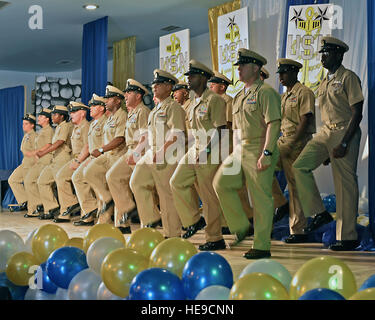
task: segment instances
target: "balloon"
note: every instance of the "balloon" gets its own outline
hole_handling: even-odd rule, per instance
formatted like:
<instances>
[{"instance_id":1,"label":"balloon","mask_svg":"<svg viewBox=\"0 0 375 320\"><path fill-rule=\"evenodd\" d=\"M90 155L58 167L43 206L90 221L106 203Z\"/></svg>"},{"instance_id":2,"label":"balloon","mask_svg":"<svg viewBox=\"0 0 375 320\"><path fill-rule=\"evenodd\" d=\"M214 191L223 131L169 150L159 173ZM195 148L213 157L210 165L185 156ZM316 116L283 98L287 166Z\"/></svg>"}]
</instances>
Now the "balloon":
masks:
<instances>
[{"instance_id":1,"label":"balloon","mask_svg":"<svg viewBox=\"0 0 375 320\"><path fill-rule=\"evenodd\" d=\"M37 259L31 254L27 252L18 252L11 257L8 261L6 269L6 275L9 280L16 285L21 286L25 286L29 284L29 280L37 269L38 263ZM32 267L36 268L34 271Z\"/></svg>"},{"instance_id":2,"label":"balloon","mask_svg":"<svg viewBox=\"0 0 375 320\"><path fill-rule=\"evenodd\" d=\"M147 258L149 258L152 252L160 242L164 241L164 236L158 231L153 228L141 228L132 233L127 243L127 248L132 249L138 252L143 255Z\"/></svg>"},{"instance_id":3,"label":"balloon","mask_svg":"<svg viewBox=\"0 0 375 320\"><path fill-rule=\"evenodd\" d=\"M187 240L180 238L172 238L165 240L156 247L152 252L150 258L150 263L149 268L153 267L162 268L170 271L178 276L182 278L183 269L187 261L198 252L193 244Z\"/></svg>"},{"instance_id":4,"label":"balloon","mask_svg":"<svg viewBox=\"0 0 375 320\"><path fill-rule=\"evenodd\" d=\"M104 259L109 253L115 250L120 248L124 248L124 243L114 238L104 237L106 238L101 238L94 241L90 246L87 252L87 261L90 268L95 272L100 275L101 270L101 266Z\"/></svg>"},{"instance_id":5,"label":"balloon","mask_svg":"<svg viewBox=\"0 0 375 320\"><path fill-rule=\"evenodd\" d=\"M100 276L93 271L89 269L85 269L78 273L72 280L69 285L68 294L69 300L96 300L97 296L97 292L100 284L101 284L101 280Z\"/></svg>"},{"instance_id":6,"label":"balloon","mask_svg":"<svg viewBox=\"0 0 375 320\"><path fill-rule=\"evenodd\" d=\"M106 287L114 294L123 298L124 298L128 295L130 284L134 277L140 272L144 270L148 267L148 259L136 251L126 248L121 248L113 251L107 255L102 264L101 271L101 277Z\"/></svg>"},{"instance_id":7,"label":"balloon","mask_svg":"<svg viewBox=\"0 0 375 320\"><path fill-rule=\"evenodd\" d=\"M375 286L375 274L371 276L366 280L364 282L358 291L360 291L370 288L374 288Z\"/></svg>"},{"instance_id":8,"label":"balloon","mask_svg":"<svg viewBox=\"0 0 375 320\"><path fill-rule=\"evenodd\" d=\"M68 290L67 289L59 288L58 288L55 295L55 300L69 300L68 294Z\"/></svg>"},{"instance_id":9,"label":"balloon","mask_svg":"<svg viewBox=\"0 0 375 320\"><path fill-rule=\"evenodd\" d=\"M7 287L9 290L13 301L14 300L24 300L25 293L26 293L29 287L28 285L26 286L18 286L12 283L7 277L5 272L1 273L0 274L0 287Z\"/></svg>"},{"instance_id":10,"label":"balloon","mask_svg":"<svg viewBox=\"0 0 375 320\"><path fill-rule=\"evenodd\" d=\"M283 265L278 262L274 260L268 259L261 259L252 263L251 263L244 268L239 277L239 279L247 274L255 273L259 272L267 274L273 277L277 280L281 282L288 291L292 277L287 269Z\"/></svg>"},{"instance_id":11,"label":"balloon","mask_svg":"<svg viewBox=\"0 0 375 320\"><path fill-rule=\"evenodd\" d=\"M72 238L68 240L64 243L64 246L71 246L76 247L83 250L83 238L75 237Z\"/></svg>"},{"instance_id":12,"label":"balloon","mask_svg":"<svg viewBox=\"0 0 375 320\"><path fill-rule=\"evenodd\" d=\"M32 240L32 250L34 255L40 263L46 262L50 254L57 249L64 246L65 242L69 239L67 233L60 227L56 225L51 224L47 224L40 227L36 232Z\"/></svg>"},{"instance_id":13,"label":"balloon","mask_svg":"<svg viewBox=\"0 0 375 320\"><path fill-rule=\"evenodd\" d=\"M121 297L114 295L105 285L103 281L99 286L97 293L97 300L123 300Z\"/></svg>"},{"instance_id":14,"label":"balloon","mask_svg":"<svg viewBox=\"0 0 375 320\"><path fill-rule=\"evenodd\" d=\"M130 287L129 294L129 300L186 300L182 282L178 276L167 270L159 268L150 268L139 273L133 280Z\"/></svg>"},{"instance_id":15,"label":"balloon","mask_svg":"<svg viewBox=\"0 0 375 320\"><path fill-rule=\"evenodd\" d=\"M220 285L231 288L233 284L233 275L232 270L228 262L219 254L212 252L200 252L188 260L183 270L182 279L184 286L185 293L188 299L194 300L200 291L209 286L216 285Z\"/></svg>"},{"instance_id":16,"label":"balloon","mask_svg":"<svg viewBox=\"0 0 375 320\"><path fill-rule=\"evenodd\" d=\"M313 289L320 288L325 288L333 290L345 297L347 299L357 291L356 281L354 275L344 262L336 258L327 256L322 256L309 260L295 273L290 286L289 295L292 300L296 300L306 292Z\"/></svg>"},{"instance_id":17,"label":"balloon","mask_svg":"<svg viewBox=\"0 0 375 320\"><path fill-rule=\"evenodd\" d=\"M199 293L195 299L196 300L228 300L229 298L230 289L226 287L217 285L213 285L213 286L206 287L206 288L199 292Z\"/></svg>"},{"instance_id":18,"label":"balloon","mask_svg":"<svg viewBox=\"0 0 375 320\"><path fill-rule=\"evenodd\" d=\"M283 285L277 280L271 276L267 274L261 273L252 273L244 276L235 282L230 292L229 296L229 300L289 300L289 297L287 291Z\"/></svg>"},{"instance_id":19,"label":"balloon","mask_svg":"<svg viewBox=\"0 0 375 320\"><path fill-rule=\"evenodd\" d=\"M31 254L33 253L32 250L32 241L34 236L38 229L37 227L36 229L35 229L29 233L25 241L25 251L31 253Z\"/></svg>"},{"instance_id":20,"label":"balloon","mask_svg":"<svg viewBox=\"0 0 375 320\"><path fill-rule=\"evenodd\" d=\"M125 240L123 235L120 230L112 225L108 224L96 224L87 231L83 239L83 249L85 253L86 253L92 243L99 238L108 237L114 238L121 241L125 246Z\"/></svg>"},{"instance_id":21,"label":"balloon","mask_svg":"<svg viewBox=\"0 0 375 320\"><path fill-rule=\"evenodd\" d=\"M323 198L323 203L327 211L331 213L336 212L336 195L335 197L334 193Z\"/></svg>"},{"instance_id":22,"label":"balloon","mask_svg":"<svg viewBox=\"0 0 375 320\"><path fill-rule=\"evenodd\" d=\"M351 300L375 300L375 288L370 288L363 290L356 293L348 299Z\"/></svg>"},{"instance_id":23,"label":"balloon","mask_svg":"<svg viewBox=\"0 0 375 320\"><path fill-rule=\"evenodd\" d=\"M11 256L18 252L25 251L25 247L23 239L16 233L10 230L1 230L0 233L0 272L5 272L6 268L6 265Z\"/></svg>"},{"instance_id":24,"label":"balloon","mask_svg":"<svg viewBox=\"0 0 375 320\"><path fill-rule=\"evenodd\" d=\"M47 273L46 267L46 263L40 264L40 268L37 272L35 278L35 283L38 289L39 289L48 293L53 294L57 292L58 287L52 282Z\"/></svg>"},{"instance_id":25,"label":"balloon","mask_svg":"<svg viewBox=\"0 0 375 320\"><path fill-rule=\"evenodd\" d=\"M55 283L58 287L66 289L68 288L70 283L74 276L84 269L88 268L85 253L81 249L74 247L63 247L54 251L49 257L47 261L46 268L48 276L54 284Z\"/></svg>"},{"instance_id":26,"label":"balloon","mask_svg":"<svg viewBox=\"0 0 375 320\"><path fill-rule=\"evenodd\" d=\"M29 288L26 293L25 296L24 300L55 300L55 294L48 293L44 291L37 289L33 289Z\"/></svg>"},{"instance_id":27,"label":"balloon","mask_svg":"<svg viewBox=\"0 0 375 320\"><path fill-rule=\"evenodd\" d=\"M316 288L318 289L313 289L303 294L298 300L346 300L343 296L335 291L329 289L323 288Z\"/></svg>"}]
</instances>

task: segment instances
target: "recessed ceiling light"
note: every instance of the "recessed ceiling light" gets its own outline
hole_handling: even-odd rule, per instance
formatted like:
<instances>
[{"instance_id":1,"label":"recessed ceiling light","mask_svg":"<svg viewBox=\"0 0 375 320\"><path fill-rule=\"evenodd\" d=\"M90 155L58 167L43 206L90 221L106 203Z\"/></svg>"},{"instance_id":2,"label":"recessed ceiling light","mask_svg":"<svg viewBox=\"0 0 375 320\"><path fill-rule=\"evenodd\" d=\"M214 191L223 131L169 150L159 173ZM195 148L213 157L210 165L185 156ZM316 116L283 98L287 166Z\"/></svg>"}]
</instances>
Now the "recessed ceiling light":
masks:
<instances>
[{"instance_id":1,"label":"recessed ceiling light","mask_svg":"<svg viewBox=\"0 0 375 320\"><path fill-rule=\"evenodd\" d=\"M99 8L99 6L95 4L86 4L88 5L84 5L83 8L85 8L87 10L97 10L95 9Z\"/></svg>"}]
</instances>

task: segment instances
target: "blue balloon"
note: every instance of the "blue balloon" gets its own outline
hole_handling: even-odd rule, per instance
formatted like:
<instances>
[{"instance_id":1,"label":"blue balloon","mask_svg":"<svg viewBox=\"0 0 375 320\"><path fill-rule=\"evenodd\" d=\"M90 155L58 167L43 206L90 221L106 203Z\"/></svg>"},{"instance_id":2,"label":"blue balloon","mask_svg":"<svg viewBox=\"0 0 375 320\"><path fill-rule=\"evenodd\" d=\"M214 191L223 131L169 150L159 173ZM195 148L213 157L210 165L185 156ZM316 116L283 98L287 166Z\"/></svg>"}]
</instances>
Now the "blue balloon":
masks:
<instances>
[{"instance_id":1,"label":"blue balloon","mask_svg":"<svg viewBox=\"0 0 375 320\"><path fill-rule=\"evenodd\" d=\"M360 291L370 288L374 288L375 286L375 274L371 276L366 280L365 281L359 289L358 291Z\"/></svg>"},{"instance_id":2,"label":"blue balloon","mask_svg":"<svg viewBox=\"0 0 375 320\"><path fill-rule=\"evenodd\" d=\"M327 211L331 213L336 212L336 195L335 197L334 193L323 198L323 203Z\"/></svg>"},{"instance_id":3,"label":"blue balloon","mask_svg":"<svg viewBox=\"0 0 375 320\"><path fill-rule=\"evenodd\" d=\"M166 269L156 268L151 268L141 272L135 276L130 286L128 300L186 300L182 282L179 277Z\"/></svg>"},{"instance_id":4,"label":"blue balloon","mask_svg":"<svg viewBox=\"0 0 375 320\"><path fill-rule=\"evenodd\" d=\"M188 299L194 300L199 293L201 291L205 288L210 286L217 285L224 286L231 289L233 284L233 273L231 267L224 257L214 252L202 252L195 255L191 258L188 261L185 265L182 276L185 293Z\"/></svg>"},{"instance_id":5,"label":"blue balloon","mask_svg":"<svg viewBox=\"0 0 375 320\"><path fill-rule=\"evenodd\" d=\"M0 287L6 287L8 288L12 298L12 300L23 300L27 290L28 290L29 286L18 286L12 283L7 277L5 272L1 273L0 274Z\"/></svg>"},{"instance_id":6,"label":"blue balloon","mask_svg":"<svg viewBox=\"0 0 375 320\"><path fill-rule=\"evenodd\" d=\"M36 273L35 279L35 283L39 289L48 293L55 294L58 288L51 280L48 276L46 268L46 262L45 262L40 265L41 270Z\"/></svg>"},{"instance_id":7,"label":"blue balloon","mask_svg":"<svg viewBox=\"0 0 375 320\"><path fill-rule=\"evenodd\" d=\"M298 300L346 300L343 296L335 291L329 289L323 288L316 288L318 289L313 289L303 294Z\"/></svg>"},{"instance_id":8,"label":"blue balloon","mask_svg":"<svg viewBox=\"0 0 375 320\"><path fill-rule=\"evenodd\" d=\"M47 261L46 266L47 274L51 281L56 285L61 288L68 289L70 283L74 276L83 270L88 268L86 257L84 251L76 247L62 247L52 252Z\"/></svg>"}]
</instances>

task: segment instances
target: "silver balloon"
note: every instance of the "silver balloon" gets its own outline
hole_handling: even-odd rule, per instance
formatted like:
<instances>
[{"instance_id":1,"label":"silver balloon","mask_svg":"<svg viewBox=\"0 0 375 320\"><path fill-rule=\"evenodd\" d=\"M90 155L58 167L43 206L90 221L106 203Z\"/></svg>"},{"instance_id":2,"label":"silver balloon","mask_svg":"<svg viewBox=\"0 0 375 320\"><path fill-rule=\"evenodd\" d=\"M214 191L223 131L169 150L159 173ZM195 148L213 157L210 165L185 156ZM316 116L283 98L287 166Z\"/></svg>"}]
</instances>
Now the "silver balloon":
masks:
<instances>
[{"instance_id":1,"label":"silver balloon","mask_svg":"<svg viewBox=\"0 0 375 320\"><path fill-rule=\"evenodd\" d=\"M33 237L36 232L39 229L37 228L35 229L29 233L25 241L25 251L29 252L29 253L33 254L31 246Z\"/></svg>"},{"instance_id":2,"label":"silver balloon","mask_svg":"<svg viewBox=\"0 0 375 320\"><path fill-rule=\"evenodd\" d=\"M68 294L68 290L67 289L59 288L58 288L55 294L55 300L69 300Z\"/></svg>"},{"instance_id":3,"label":"silver balloon","mask_svg":"<svg viewBox=\"0 0 375 320\"><path fill-rule=\"evenodd\" d=\"M224 286L218 285L213 285L208 287L207 287L199 292L199 293L195 299L196 300L228 300L229 298L230 289Z\"/></svg>"},{"instance_id":4,"label":"silver balloon","mask_svg":"<svg viewBox=\"0 0 375 320\"><path fill-rule=\"evenodd\" d=\"M122 300L124 299L120 297L115 295L105 286L104 282L102 282L99 287L97 293L97 300Z\"/></svg>"},{"instance_id":5,"label":"silver balloon","mask_svg":"<svg viewBox=\"0 0 375 320\"><path fill-rule=\"evenodd\" d=\"M55 300L55 294L51 294L41 290L37 289L33 289L29 288L26 292L24 299L25 300Z\"/></svg>"},{"instance_id":6,"label":"silver balloon","mask_svg":"<svg viewBox=\"0 0 375 320\"><path fill-rule=\"evenodd\" d=\"M97 240L92 243L88 249L87 254L87 261L90 268L100 276L102 262L108 254L114 250L121 248L124 248L124 244L120 241L116 239L108 237L104 237Z\"/></svg>"},{"instance_id":7,"label":"silver balloon","mask_svg":"<svg viewBox=\"0 0 375 320\"><path fill-rule=\"evenodd\" d=\"M25 245L23 239L16 233L10 230L1 230L0 233L0 273L5 272L6 268L6 265L8 261L11 256L18 252L25 251Z\"/></svg>"},{"instance_id":8,"label":"silver balloon","mask_svg":"<svg viewBox=\"0 0 375 320\"><path fill-rule=\"evenodd\" d=\"M101 280L100 276L93 271L89 269L85 269L78 273L70 282L68 290L68 294L69 300L96 300L97 296L97 292L100 284L101 284Z\"/></svg>"}]
</instances>

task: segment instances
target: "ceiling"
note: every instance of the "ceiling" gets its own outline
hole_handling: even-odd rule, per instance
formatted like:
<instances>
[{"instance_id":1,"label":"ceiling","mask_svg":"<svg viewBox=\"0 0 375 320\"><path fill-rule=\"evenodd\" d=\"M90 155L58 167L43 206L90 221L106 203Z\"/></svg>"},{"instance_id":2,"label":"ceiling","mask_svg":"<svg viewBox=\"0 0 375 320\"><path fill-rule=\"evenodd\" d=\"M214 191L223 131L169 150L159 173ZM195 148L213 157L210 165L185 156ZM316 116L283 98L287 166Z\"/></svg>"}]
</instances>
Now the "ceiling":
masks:
<instances>
[{"instance_id":1,"label":"ceiling","mask_svg":"<svg viewBox=\"0 0 375 320\"><path fill-rule=\"evenodd\" d=\"M177 31L188 28L192 37L208 32L208 8L227 2L229 0L37 0L5 0L11 3L2 7L0 2L0 70L8 70L28 72L47 72L70 71L81 68L81 52L83 24L108 16L108 36L109 58L112 54L111 48L113 42L131 36L137 36L137 52L158 47L160 36L170 33L170 31L161 31L162 28L172 25L180 27ZM29 25L29 19L33 16L29 13L29 7L36 4L42 7L43 13L43 30L30 30ZM88 3L94 3L99 5L99 9L92 11L84 10L82 6ZM58 64L64 60L71 61L66 64Z\"/></svg>"}]
</instances>

